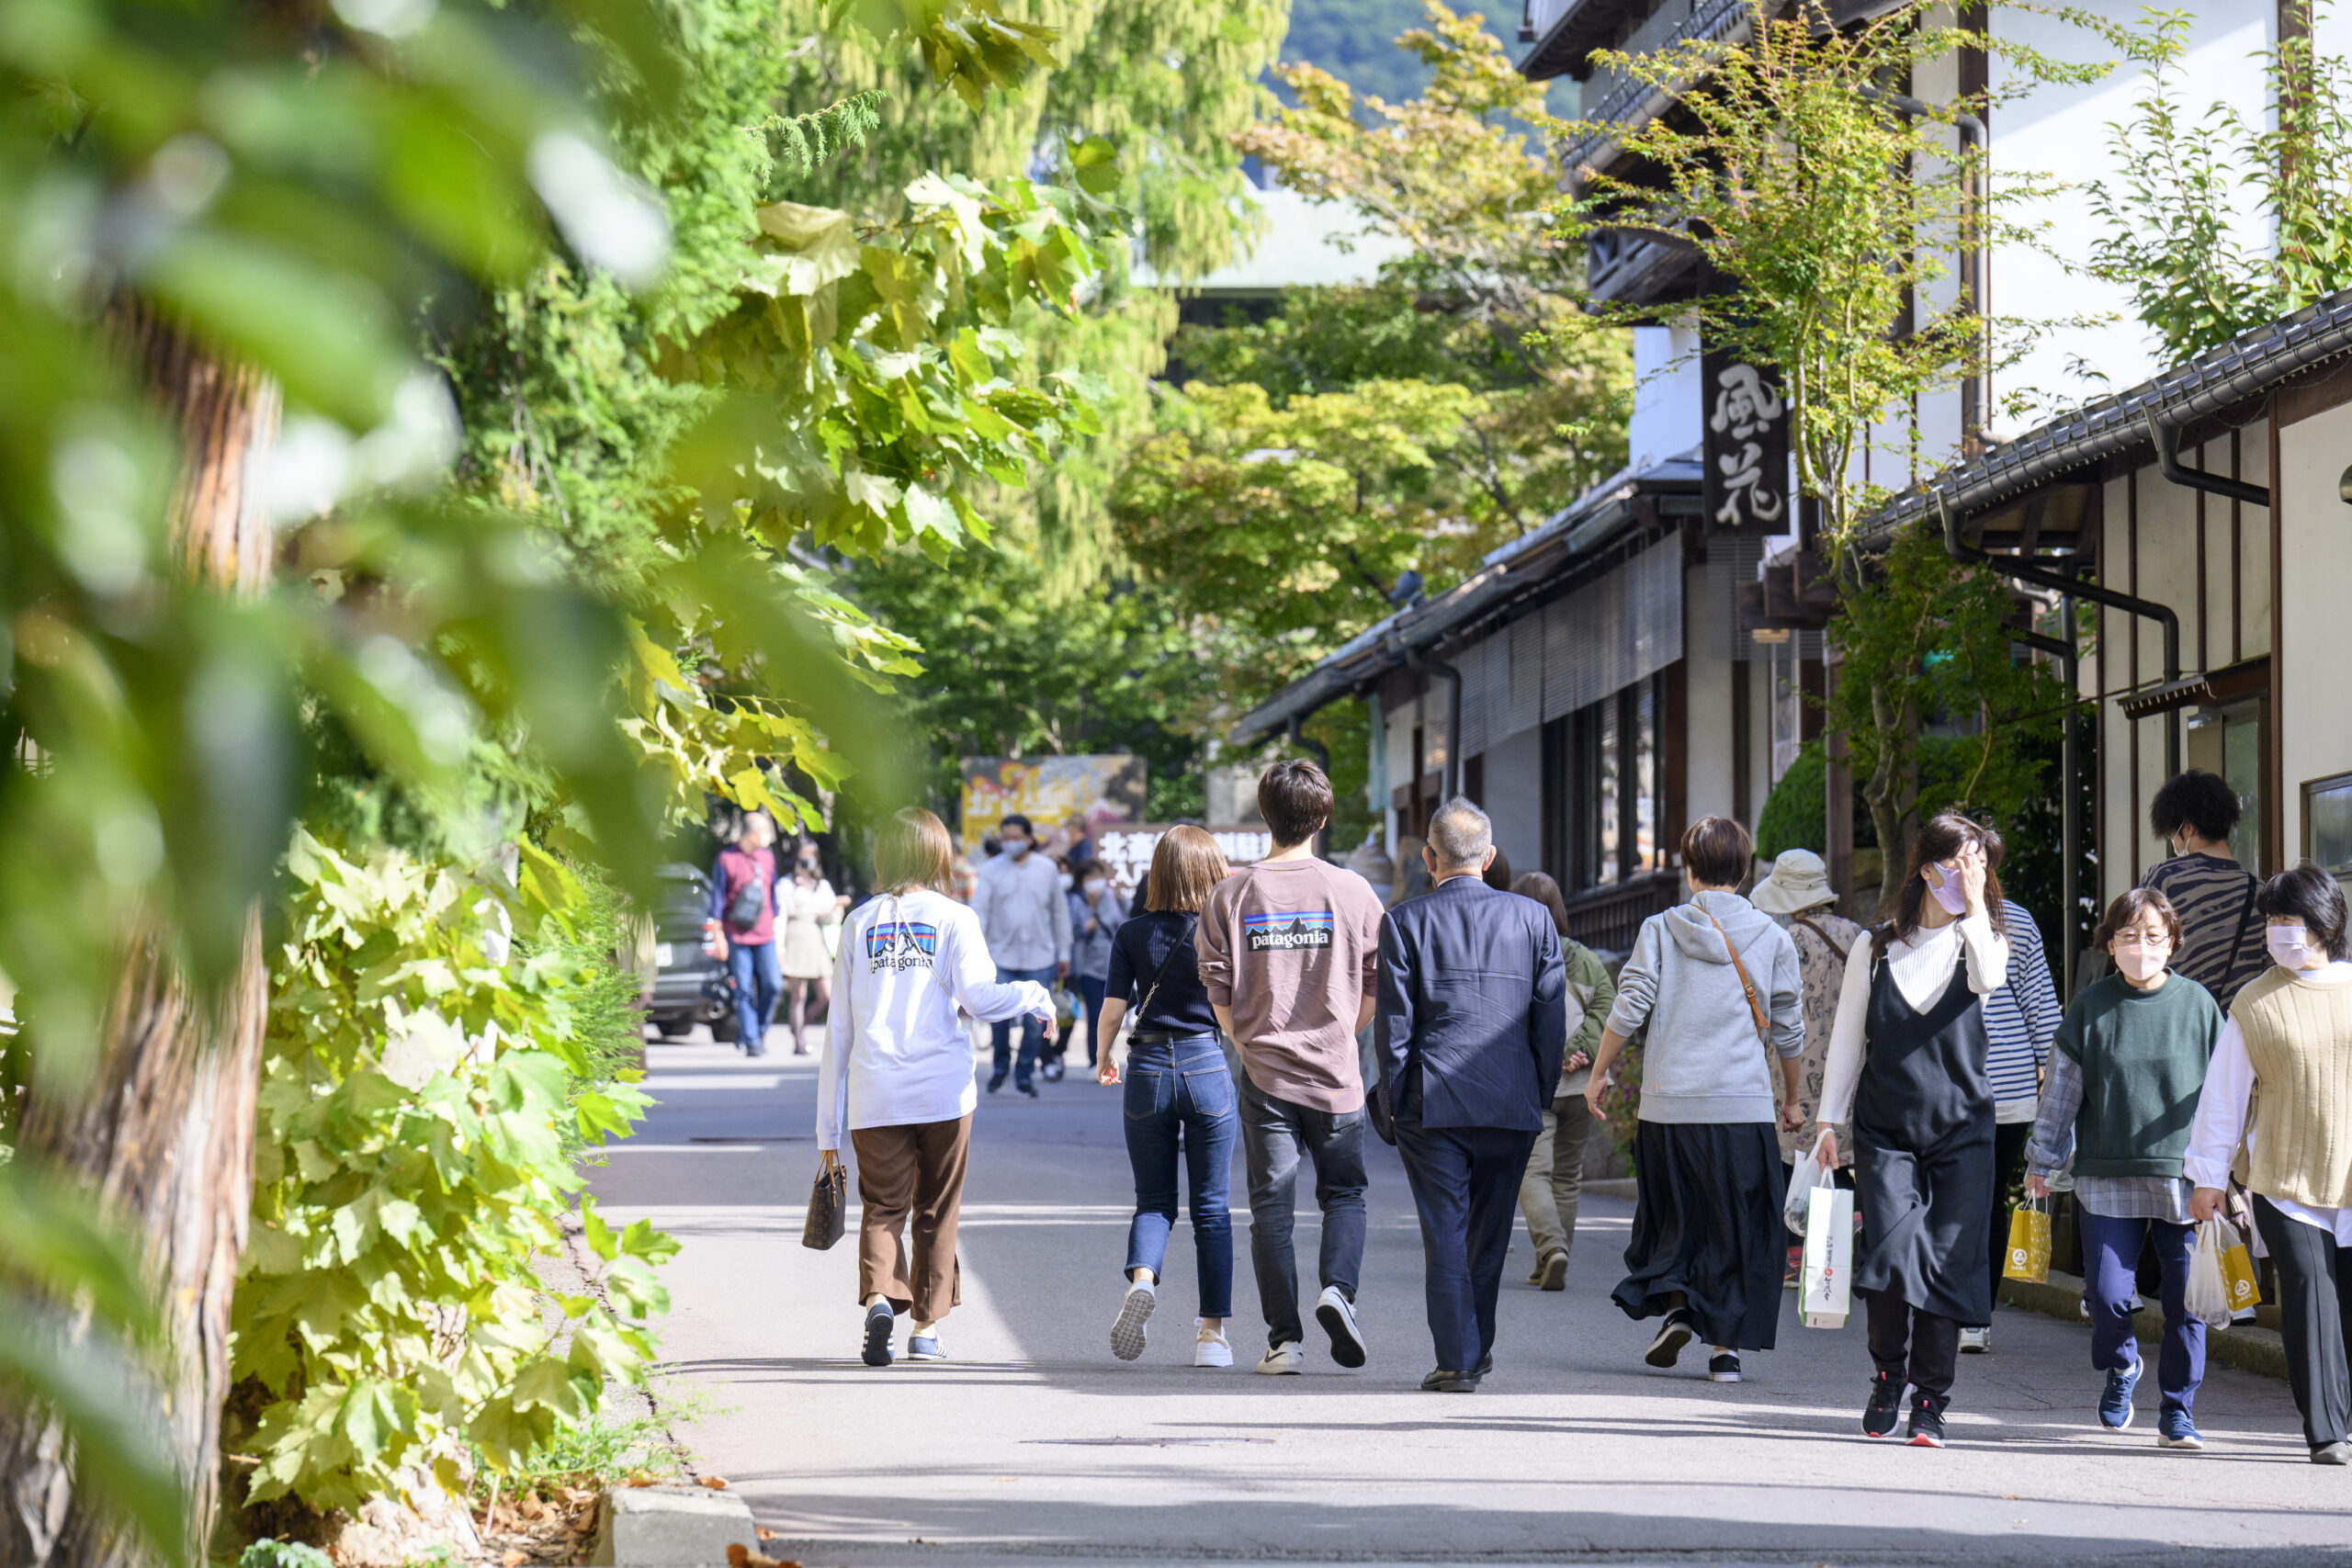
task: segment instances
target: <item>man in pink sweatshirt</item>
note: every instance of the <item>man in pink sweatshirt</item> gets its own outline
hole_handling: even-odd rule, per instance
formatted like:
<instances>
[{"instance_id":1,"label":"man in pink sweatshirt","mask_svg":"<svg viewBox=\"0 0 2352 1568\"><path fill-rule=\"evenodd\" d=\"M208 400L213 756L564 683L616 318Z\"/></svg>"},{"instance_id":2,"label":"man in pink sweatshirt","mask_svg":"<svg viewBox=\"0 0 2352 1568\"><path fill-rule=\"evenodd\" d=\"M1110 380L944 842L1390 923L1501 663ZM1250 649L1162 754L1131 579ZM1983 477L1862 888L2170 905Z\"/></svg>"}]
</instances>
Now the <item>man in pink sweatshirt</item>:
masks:
<instances>
[{"instance_id":1,"label":"man in pink sweatshirt","mask_svg":"<svg viewBox=\"0 0 2352 1568\"><path fill-rule=\"evenodd\" d=\"M1312 840L1329 820L1334 800L1328 777L1311 761L1276 762L1261 779L1258 802L1276 845L1270 856L1238 871L1210 894L1195 942L1201 982L1242 1065L1237 1086L1250 1206L1252 1262L1269 1332L1269 1348L1256 1370L1271 1375L1300 1372L1303 1337L1293 1243L1296 1175L1302 1150L1313 1162L1323 1218L1316 1316L1330 1337L1333 1360L1344 1367L1361 1367L1367 1352L1352 1309L1365 1237L1364 1093L1355 1037L1374 1009L1381 900L1363 876L1316 858Z\"/></svg>"}]
</instances>

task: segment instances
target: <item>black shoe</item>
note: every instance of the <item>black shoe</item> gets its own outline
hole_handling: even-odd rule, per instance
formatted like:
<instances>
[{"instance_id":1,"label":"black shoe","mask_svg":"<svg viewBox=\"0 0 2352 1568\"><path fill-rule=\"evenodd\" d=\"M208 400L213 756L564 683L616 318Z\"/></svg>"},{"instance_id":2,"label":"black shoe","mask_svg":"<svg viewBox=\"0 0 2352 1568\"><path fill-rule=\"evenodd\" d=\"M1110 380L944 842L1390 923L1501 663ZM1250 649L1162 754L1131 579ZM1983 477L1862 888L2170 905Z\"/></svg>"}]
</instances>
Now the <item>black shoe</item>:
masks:
<instances>
[{"instance_id":1,"label":"black shoe","mask_svg":"<svg viewBox=\"0 0 2352 1568\"><path fill-rule=\"evenodd\" d=\"M1034 1100L1041 1098L1039 1091L1032 1082L1019 1082L1015 1087L1019 1092Z\"/></svg>"},{"instance_id":2,"label":"black shoe","mask_svg":"<svg viewBox=\"0 0 2352 1568\"><path fill-rule=\"evenodd\" d=\"M885 1367L893 1363L893 1356L891 1342L895 1321L892 1307L886 1302L877 1302L866 1313L863 1361L869 1367Z\"/></svg>"},{"instance_id":3,"label":"black shoe","mask_svg":"<svg viewBox=\"0 0 2352 1568\"><path fill-rule=\"evenodd\" d=\"M1424 1392L1462 1393L1475 1392L1481 1380L1481 1374L1476 1371L1467 1373L1440 1367L1426 1374L1420 1385Z\"/></svg>"},{"instance_id":4,"label":"black shoe","mask_svg":"<svg viewBox=\"0 0 2352 1568\"><path fill-rule=\"evenodd\" d=\"M1942 1449L1946 1442L1944 1413L1949 1404L1948 1397L1919 1393L1915 1399L1908 1428L1907 1442L1911 1446Z\"/></svg>"},{"instance_id":5,"label":"black shoe","mask_svg":"<svg viewBox=\"0 0 2352 1568\"><path fill-rule=\"evenodd\" d=\"M998 1092L1005 1083L1007 1075L1002 1071L995 1071L988 1079L987 1091L992 1094Z\"/></svg>"},{"instance_id":6,"label":"black shoe","mask_svg":"<svg viewBox=\"0 0 2352 1568\"><path fill-rule=\"evenodd\" d=\"M1474 1377L1481 1379L1491 1372L1493 1366L1493 1359L1490 1351L1482 1356L1473 1373Z\"/></svg>"},{"instance_id":7,"label":"black shoe","mask_svg":"<svg viewBox=\"0 0 2352 1568\"><path fill-rule=\"evenodd\" d=\"M1707 1375L1711 1381L1721 1382L1737 1382L1741 1381L1741 1369L1739 1358L1736 1352L1724 1351L1711 1356Z\"/></svg>"},{"instance_id":8,"label":"black shoe","mask_svg":"<svg viewBox=\"0 0 2352 1568\"><path fill-rule=\"evenodd\" d=\"M1866 1436L1873 1438L1890 1436L1897 1424L1905 1386L1904 1381L1897 1375L1882 1372L1873 1377L1868 1402L1862 1416L1862 1430Z\"/></svg>"},{"instance_id":9,"label":"black shoe","mask_svg":"<svg viewBox=\"0 0 2352 1568\"><path fill-rule=\"evenodd\" d=\"M1645 1361L1654 1368L1670 1368L1675 1364L1682 1348L1695 1337L1696 1327L1689 1313L1683 1309L1674 1309L1668 1313L1645 1355Z\"/></svg>"}]
</instances>

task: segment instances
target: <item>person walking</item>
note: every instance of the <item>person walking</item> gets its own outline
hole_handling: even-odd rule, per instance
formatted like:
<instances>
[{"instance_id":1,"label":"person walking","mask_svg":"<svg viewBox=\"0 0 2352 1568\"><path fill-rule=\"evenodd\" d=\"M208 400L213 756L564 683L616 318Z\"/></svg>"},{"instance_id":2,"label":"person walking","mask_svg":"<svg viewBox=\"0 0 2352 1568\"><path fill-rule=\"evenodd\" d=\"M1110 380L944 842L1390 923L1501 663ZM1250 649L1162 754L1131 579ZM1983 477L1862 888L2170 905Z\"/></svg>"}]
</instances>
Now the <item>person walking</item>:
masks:
<instances>
[{"instance_id":1,"label":"person walking","mask_svg":"<svg viewBox=\"0 0 2352 1568\"><path fill-rule=\"evenodd\" d=\"M1864 932L1862 926L1834 912L1838 895L1828 883L1826 865L1815 852L1797 847L1783 851L1748 896L1751 903L1788 931L1798 955L1804 1044L1800 1057L1794 1102L1799 1120L1793 1131L1788 1124L1785 1103L1778 1134L1783 1174L1791 1177L1804 1151L1813 1146L1820 1131L1815 1121L1837 1002L1849 953ZM1783 1283L1788 1287L1798 1285L1803 1248L1801 1243L1786 1248ZM1837 1185L1850 1188L1851 1150L1841 1143L1840 1164L1834 1168Z\"/></svg>"},{"instance_id":2,"label":"person walking","mask_svg":"<svg viewBox=\"0 0 2352 1568\"><path fill-rule=\"evenodd\" d=\"M1322 1219L1316 1317L1328 1335L1334 1361L1345 1369L1363 1366L1368 1352L1354 1309L1365 1235L1364 1089L1355 1036L1373 1013L1381 903L1362 876L1315 857L1312 841L1329 822L1334 801L1328 777L1313 762L1288 759L1266 769L1257 795L1274 848L1219 884L1206 902L1195 937L1200 976L1218 1021L1242 1064L1237 1090L1251 1220L1251 1258L1269 1340L1257 1371L1273 1376L1301 1371L1304 1337L1293 1244L1296 1177L1302 1153L1312 1161Z\"/></svg>"},{"instance_id":3,"label":"person walking","mask_svg":"<svg viewBox=\"0 0 2352 1568\"><path fill-rule=\"evenodd\" d=\"M836 894L821 872L819 848L814 842L802 841L797 850L793 872L776 888L780 931L778 964L786 998L787 1017L795 1055L809 1054L808 1040L808 1000L812 990L820 1011L830 1008L830 977L835 961L824 940L824 929L837 924L851 900Z\"/></svg>"},{"instance_id":4,"label":"person walking","mask_svg":"<svg viewBox=\"0 0 2352 1568\"><path fill-rule=\"evenodd\" d=\"M776 942L779 894L775 853L775 823L765 812L747 813L737 842L719 852L711 872L708 921L724 933L737 1026L737 1048L751 1057L764 1056L766 1033L775 1012L783 979Z\"/></svg>"},{"instance_id":5,"label":"person walking","mask_svg":"<svg viewBox=\"0 0 2352 1568\"><path fill-rule=\"evenodd\" d=\"M1859 941L1848 963L1826 1064L1817 1156L1834 1166L1839 1151L1835 1125L1851 1122L1861 1246L1850 1278L1867 1303L1868 1343L1875 1371L1861 1423L1867 1437L1888 1437L1897 1425L1906 1382L1914 1395L1906 1440L1916 1446L1943 1448L1961 1329L1989 1321L1991 1289L1984 1268L1996 1127L1982 999L2004 983L2009 958L2005 909L1980 826L1962 816L1942 813L1918 828L1892 918Z\"/></svg>"},{"instance_id":6,"label":"person walking","mask_svg":"<svg viewBox=\"0 0 2352 1568\"><path fill-rule=\"evenodd\" d=\"M1114 1356L1130 1361L1143 1354L1178 1203L1177 1172L1180 1151L1186 1169L1199 1300L1193 1365L1202 1368L1230 1368L1234 1359L1224 1325L1230 1313L1233 1271L1228 1176L1238 1116L1235 1089L1211 1004L1200 979L1193 937L1200 911L1228 869L1214 838L1198 827L1171 828L1153 848L1149 908L1116 928L1096 1025L1099 1083L1125 1085L1125 1139L1135 1182L1136 1210L1129 1226L1125 1269L1128 1286L1110 1335ZM1131 1005L1136 1015L1123 1066L1114 1048Z\"/></svg>"},{"instance_id":7,"label":"person walking","mask_svg":"<svg viewBox=\"0 0 2352 1568\"><path fill-rule=\"evenodd\" d=\"M1016 813L1006 816L999 826L1001 852L979 867L971 907L978 919L985 942L1000 966L999 983L1033 982L1052 987L1069 974L1072 944L1069 903L1059 872L1050 859L1035 852L1034 830L1027 817ZM994 1060L987 1089L992 1094L1001 1089L1010 1070L1017 1091L1034 1099L1039 1097L1033 1077L1048 1033L1039 1021L1023 1021L1017 1063L1012 1045L1010 1015L1004 1015L990 1031Z\"/></svg>"},{"instance_id":8,"label":"person walking","mask_svg":"<svg viewBox=\"0 0 2352 1568\"><path fill-rule=\"evenodd\" d=\"M1375 1035L1382 1101L1387 1109L1419 1214L1425 1252L1425 1294L1437 1363L1420 1385L1430 1392L1473 1393L1491 1367L1498 1296L1512 1224L1514 1199L1559 1077L1566 1034L1566 980L1558 936L1547 911L1533 901L1491 888L1482 877L1496 855L1487 815L1458 796L1432 816L1425 851L1433 887L1382 918Z\"/></svg>"},{"instance_id":9,"label":"person walking","mask_svg":"<svg viewBox=\"0 0 2352 1568\"><path fill-rule=\"evenodd\" d=\"M2251 1197L2255 1224L2278 1274L2281 1328L2290 1385L2313 1463L2338 1467L2352 1461L2352 975L2344 893L2333 876L2307 861L2265 884L2257 901L2270 967L2239 992L2215 1046L2191 1129L2184 1171L2193 1186L2190 1216L2199 1224L2220 1215L2233 1164Z\"/></svg>"},{"instance_id":10,"label":"person walking","mask_svg":"<svg viewBox=\"0 0 2352 1568\"><path fill-rule=\"evenodd\" d=\"M1983 1000L1988 1046L1987 1077L1995 1105L1994 1165L1988 1191L1987 1275L1991 1305L1996 1308L2007 1254L2007 1215L2012 1184L2018 1178L2038 1112L2041 1081L2063 1015L2038 926L2031 913L2014 900L2003 898L2002 912L2011 949L2003 983ZM1962 1327L1958 1343L1961 1353L1990 1353L1992 1330L1989 1324ZM1997 830L1984 829L1989 871L1997 875L2005 846Z\"/></svg>"},{"instance_id":11,"label":"person walking","mask_svg":"<svg viewBox=\"0 0 2352 1568\"><path fill-rule=\"evenodd\" d=\"M1097 1021L1103 1005L1116 933L1129 918L1129 908L1111 884L1107 871L1100 863L1090 859L1075 864L1076 888L1067 896L1072 940L1070 987L1076 990L1082 1004L1084 1036L1090 1066L1098 1064Z\"/></svg>"},{"instance_id":12,"label":"person walking","mask_svg":"<svg viewBox=\"0 0 2352 1568\"><path fill-rule=\"evenodd\" d=\"M1001 983L975 913L949 895L952 852L944 825L929 811L906 807L883 826L875 852L878 893L851 912L842 931L819 1079L816 1129L822 1171L836 1168L844 1134L854 1155L860 1202L859 1294L865 1312L862 1358L868 1367L890 1365L896 1315L912 1314L907 1356L917 1362L946 1359L937 1328L960 1298L956 1241L976 1098L969 1043L956 1019L958 1008L980 1019L1037 1018L1050 1030L1055 1003L1044 986L1032 978Z\"/></svg>"},{"instance_id":13,"label":"person walking","mask_svg":"<svg viewBox=\"0 0 2352 1568\"><path fill-rule=\"evenodd\" d=\"M1566 1030L1560 1076L1546 1106L1518 1197L1536 1260L1528 1282L1548 1292L1564 1291L1579 1207L1584 1156L1593 1122L1585 1100L1592 1056L1617 989L1596 953L1568 935L1566 905L1555 880L1542 873L1527 873L1511 883L1510 891L1544 906L1557 933L1564 965Z\"/></svg>"},{"instance_id":14,"label":"person walking","mask_svg":"<svg viewBox=\"0 0 2352 1568\"><path fill-rule=\"evenodd\" d=\"M2207 1067L2225 1021L2207 990L2165 967L2180 939L2179 918L2160 892L2137 886L2113 900L2093 941L2109 953L2116 972L2086 987L2067 1009L2056 1037L2052 1069L2028 1145L2027 1192L2035 1199L2048 1197L2048 1179L2073 1159L2077 1222L2085 1250L2085 1302L2092 1324L2091 1364L2107 1376L2097 1411L2103 1426L2119 1431L2132 1424L2134 1391L2143 1371L2134 1324L2135 1270L2143 1247L2153 1239L2161 1271L2165 1327L2159 1363L2159 1447L2201 1449L2192 1410L2204 1369L2206 1325L2186 1309L2187 1277L2196 1241L2183 1163Z\"/></svg>"},{"instance_id":15,"label":"person walking","mask_svg":"<svg viewBox=\"0 0 2352 1568\"><path fill-rule=\"evenodd\" d=\"M1715 1382L1740 1381L1740 1351L1773 1348L1780 1312L1786 1230L1781 1210L1786 1185L1776 1145L1772 1058L1778 1057L1781 1125L1794 1124L1796 1077L1804 1043L1798 954L1788 934L1736 891L1753 862L1752 839L1736 820L1709 816L1690 825L1679 844L1691 900L1645 919L1620 975L1616 998L1594 1058L1586 1097L1590 1114L1600 1116L1611 1070L1631 1034L1647 1025L1634 1148L1636 1207L1616 1302L1634 1320L1664 1319L1644 1358L1652 1367L1669 1368L1694 1336L1713 1347L1706 1374Z\"/></svg>"},{"instance_id":16,"label":"person walking","mask_svg":"<svg viewBox=\"0 0 2352 1568\"><path fill-rule=\"evenodd\" d=\"M2151 801L2150 826L2173 852L2172 858L2156 863L2142 876L2141 885L2164 894L2182 924L2181 942L2172 963L2173 971L2203 986L2226 1013L2239 990L2270 965L2264 949L2264 919L2255 906L2261 880L2239 865L2228 840L2242 817L2242 803L2225 780L2207 771L2190 769L2165 782Z\"/></svg>"}]
</instances>

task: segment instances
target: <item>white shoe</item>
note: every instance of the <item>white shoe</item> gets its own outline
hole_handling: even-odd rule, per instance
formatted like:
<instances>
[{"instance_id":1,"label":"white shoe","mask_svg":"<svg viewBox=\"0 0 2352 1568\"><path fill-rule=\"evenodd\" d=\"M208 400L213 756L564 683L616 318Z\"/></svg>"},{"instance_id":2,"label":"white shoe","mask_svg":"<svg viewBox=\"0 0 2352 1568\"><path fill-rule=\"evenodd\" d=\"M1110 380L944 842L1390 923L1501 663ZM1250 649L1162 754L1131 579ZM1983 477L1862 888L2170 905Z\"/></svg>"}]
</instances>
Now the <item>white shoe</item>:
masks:
<instances>
[{"instance_id":1,"label":"white shoe","mask_svg":"<svg viewBox=\"0 0 2352 1568\"><path fill-rule=\"evenodd\" d=\"M1255 1369L1258 1373L1267 1375L1298 1375L1303 1370L1303 1353L1301 1346L1295 1341L1271 1347Z\"/></svg>"},{"instance_id":2,"label":"white shoe","mask_svg":"<svg viewBox=\"0 0 2352 1568\"><path fill-rule=\"evenodd\" d=\"M1148 1341L1148 1322L1156 1305L1156 1292L1152 1284L1137 1281L1130 1284L1110 1334L1111 1348L1114 1356L1123 1361L1132 1361L1141 1357Z\"/></svg>"},{"instance_id":3,"label":"white shoe","mask_svg":"<svg viewBox=\"0 0 2352 1568\"><path fill-rule=\"evenodd\" d=\"M1989 1353L1991 1347L1990 1325L1975 1327L1963 1327L1959 1330L1958 1340L1958 1350L1963 1353Z\"/></svg>"},{"instance_id":4,"label":"white shoe","mask_svg":"<svg viewBox=\"0 0 2352 1568\"><path fill-rule=\"evenodd\" d=\"M1233 1364L1232 1348L1222 1329L1211 1329L1202 1325L1202 1320L1196 1319L1197 1337L1193 1364L1195 1368L1230 1368Z\"/></svg>"},{"instance_id":5,"label":"white shoe","mask_svg":"<svg viewBox=\"0 0 2352 1568\"><path fill-rule=\"evenodd\" d=\"M1367 1350L1351 1302L1337 1285L1327 1287L1321 1292L1316 1312L1318 1322L1329 1335L1332 1358L1339 1366L1351 1369L1363 1367L1367 1358Z\"/></svg>"}]
</instances>

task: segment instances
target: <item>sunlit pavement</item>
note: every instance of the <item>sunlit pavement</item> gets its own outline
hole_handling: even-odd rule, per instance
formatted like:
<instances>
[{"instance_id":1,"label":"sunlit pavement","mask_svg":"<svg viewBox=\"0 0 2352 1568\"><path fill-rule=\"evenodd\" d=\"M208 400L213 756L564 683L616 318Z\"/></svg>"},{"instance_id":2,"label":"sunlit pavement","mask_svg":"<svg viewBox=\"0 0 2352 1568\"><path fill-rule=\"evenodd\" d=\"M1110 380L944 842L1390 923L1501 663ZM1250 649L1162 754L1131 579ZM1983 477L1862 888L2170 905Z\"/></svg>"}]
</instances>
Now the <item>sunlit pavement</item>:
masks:
<instances>
[{"instance_id":1,"label":"sunlit pavement","mask_svg":"<svg viewBox=\"0 0 2352 1568\"><path fill-rule=\"evenodd\" d=\"M1359 1306L1373 1358L1360 1372L1335 1369L1310 1318L1306 1375L1262 1379L1250 1371L1262 1344L1236 1153L1236 1368L1191 1368L1194 1293L1189 1228L1180 1225L1145 1358L1124 1365L1108 1353L1131 1191L1117 1094L1073 1073L1036 1101L982 1096L961 1236L963 1304L944 1326L946 1365L861 1365L854 1236L823 1254L798 1245L813 1168L814 1058L748 1059L708 1043L649 1045L649 1086L662 1105L592 1179L612 1217L649 1217L680 1240L662 1351L678 1384L703 1391L712 1408L683 1429L702 1473L724 1475L777 1537L766 1551L815 1563L1474 1561L1501 1566L1593 1556L1617 1562L2182 1562L2226 1551L2261 1562L2346 1562L2352 1539L2352 1472L2310 1466L2284 1383L2216 1367L2199 1399L2202 1455L2159 1452L2152 1374L2131 1431L2098 1427L2086 1329L2005 1308L1991 1357L1965 1357L1944 1452L1865 1441L1857 1426L1869 1370L1859 1315L1838 1333L1800 1328L1784 1311L1778 1351L1748 1354L1741 1384L1709 1384L1702 1352L1665 1373L1640 1363L1650 1333L1610 1304L1631 1204L1589 1200L1566 1293L1533 1291L1522 1231L1505 1285L1496 1371L1469 1397L1418 1392L1432 1357L1422 1313L1419 1236L1395 1152L1375 1146L1371 1234ZM1298 1240L1311 1275L1316 1220L1307 1201Z\"/></svg>"}]
</instances>

